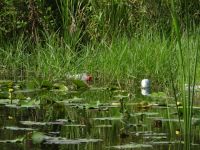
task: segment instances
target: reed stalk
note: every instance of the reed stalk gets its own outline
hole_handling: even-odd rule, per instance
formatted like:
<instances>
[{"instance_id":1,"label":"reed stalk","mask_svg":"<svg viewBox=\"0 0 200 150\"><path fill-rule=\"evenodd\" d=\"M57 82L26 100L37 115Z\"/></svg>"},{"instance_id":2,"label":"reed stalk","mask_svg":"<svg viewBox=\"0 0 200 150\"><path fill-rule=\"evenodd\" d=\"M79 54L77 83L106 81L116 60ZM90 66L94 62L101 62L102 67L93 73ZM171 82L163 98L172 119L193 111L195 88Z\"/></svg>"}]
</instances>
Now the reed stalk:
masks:
<instances>
[{"instance_id":1,"label":"reed stalk","mask_svg":"<svg viewBox=\"0 0 200 150\"><path fill-rule=\"evenodd\" d=\"M188 4L187 0L185 0L186 21L185 26L186 24L186 33L185 31L182 35L180 28L180 24L178 23L178 19L175 7L175 2L176 1L172 0L171 5L172 6L171 11L173 22L173 27L175 34L177 44L178 48L177 49L179 66L178 70L179 70L178 82L179 88L181 94L180 99L182 100L183 106L183 116L184 122L183 127L184 149L187 150L191 149L191 145L192 127L191 129L192 123L192 119L193 115L192 114L194 98L195 98L195 93L194 89L196 82L196 76L197 64L198 58L197 60L198 52L198 48L196 48L193 52L193 50L190 43L189 19ZM183 48L183 46L182 39L185 38L186 36L186 41L187 43L185 48ZM188 86L188 88L185 87L186 83ZM177 99L176 96L175 99Z\"/></svg>"}]
</instances>

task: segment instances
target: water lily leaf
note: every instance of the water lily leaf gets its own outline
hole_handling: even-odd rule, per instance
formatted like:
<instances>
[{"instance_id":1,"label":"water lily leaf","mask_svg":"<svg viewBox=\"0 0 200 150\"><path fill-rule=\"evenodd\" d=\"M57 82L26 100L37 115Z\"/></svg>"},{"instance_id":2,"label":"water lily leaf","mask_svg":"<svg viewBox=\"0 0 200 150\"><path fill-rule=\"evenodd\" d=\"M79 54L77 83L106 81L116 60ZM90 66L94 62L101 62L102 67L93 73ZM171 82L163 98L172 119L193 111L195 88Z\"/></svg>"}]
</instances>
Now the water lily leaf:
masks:
<instances>
[{"instance_id":1,"label":"water lily leaf","mask_svg":"<svg viewBox=\"0 0 200 150\"><path fill-rule=\"evenodd\" d=\"M138 106L136 107L146 109L151 107L153 105L149 104L150 103L146 101L142 101L136 105Z\"/></svg>"},{"instance_id":2,"label":"water lily leaf","mask_svg":"<svg viewBox=\"0 0 200 150\"><path fill-rule=\"evenodd\" d=\"M133 134L137 136L141 135L144 136L166 136L169 134L165 133L158 133L151 131L138 131L136 132L130 132Z\"/></svg>"},{"instance_id":3,"label":"water lily leaf","mask_svg":"<svg viewBox=\"0 0 200 150\"><path fill-rule=\"evenodd\" d=\"M126 95L127 96L119 94L115 96L112 96L119 99L124 99L130 97Z\"/></svg>"},{"instance_id":4,"label":"water lily leaf","mask_svg":"<svg viewBox=\"0 0 200 150\"><path fill-rule=\"evenodd\" d=\"M18 93L22 94L25 94L34 93L42 91L42 89L22 89L24 90L19 90L13 92L16 94L20 94ZM23 98L23 95L22 96Z\"/></svg>"},{"instance_id":5,"label":"water lily leaf","mask_svg":"<svg viewBox=\"0 0 200 150\"><path fill-rule=\"evenodd\" d=\"M38 129L28 128L24 128L13 126L8 126L1 128L3 129L17 131L33 131Z\"/></svg>"},{"instance_id":6,"label":"water lily leaf","mask_svg":"<svg viewBox=\"0 0 200 150\"><path fill-rule=\"evenodd\" d=\"M111 148L120 149L129 149L142 148L149 148L153 149L153 146L149 144L144 144L130 143L132 144L119 145L115 146L111 146Z\"/></svg>"},{"instance_id":7,"label":"water lily leaf","mask_svg":"<svg viewBox=\"0 0 200 150\"><path fill-rule=\"evenodd\" d=\"M32 136L32 140L34 144L39 144L43 142L47 136L40 132L33 132Z\"/></svg>"},{"instance_id":8,"label":"water lily leaf","mask_svg":"<svg viewBox=\"0 0 200 150\"><path fill-rule=\"evenodd\" d=\"M74 97L70 99L65 99L61 101L55 101L58 103L65 103L63 104L72 103L79 103L83 101L83 98L81 98L74 96L76 97Z\"/></svg>"},{"instance_id":9,"label":"water lily leaf","mask_svg":"<svg viewBox=\"0 0 200 150\"><path fill-rule=\"evenodd\" d=\"M150 144L157 145L168 145L171 144L169 145L173 144L180 143L180 141L154 141L150 142Z\"/></svg>"},{"instance_id":10,"label":"water lily leaf","mask_svg":"<svg viewBox=\"0 0 200 150\"><path fill-rule=\"evenodd\" d=\"M13 140L0 140L0 143L22 143L24 141L25 137L21 137L17 138Z\"/></svg>"},{"instance_id":11,"label":"water lily leaf","mask_svg":"<svg viewBox=\"0 0 200 150\"><path fill-rule=\"evenodd\" d=\"M93 91L103 91L107 90L107 87L91 87L90 90Z\"/></svg>"},{"instance_id":12,"label":"water lily leaf","mask_svg":"<svg viewBox=\"0 0 200 150\"><path fill-rule=\"evenodd\" d=\"M53 125L63 125L67 123L71 123L75 121L69 119L69 120L62 119L58 119L58 120L50 122L42 122L28 121L20 121L20 123L24 125L32 126L35 125L33 126L38 126Z\"/></svg>"},{"instance_id":13,"label":"water lily leaf","mask_svg":"<svg viewBox=\"0 0 200 150\"><path fill-rule=\"evenodd\" d=\"M55 83L53 86L54 89L61 91L68 91L68 87L66 86L62 83Z\"/></svg>"},{"instance_id":14,"label":"water lily leaf","mask_svg":"<svg viewBox=\"0 0 200 150\"><path fill-rule=\"evenodd\" d=\"M167 139L167 136L146 136L144 137L143 138L143 139L147 139L156 140Z\"/></svg>"},{"instance_id":15,"label":"water lily leaf","mask_svg":"<svg viewBox=\"0 0 200 150\"><path fill-rule=\"evenodd\" d=\"M67 119L57 119L56 122L69 123L71 123L75 121L73 120L72 120L69 118Z\"/></svg>"},{"instance_id":16,"label":"water lily leaf","mask_svg":"<svg viewBox=\"0 0 200 150\"><path fill-rule=\"evenodd\" d=\"M6 104L5 107L11 108L20 109L22 107L15 105L17 104Z\"/></svg>"},{"instance_id":17,"label":"water lily leaf","mask_svg":"<svg viewBox=\"0 0 200 150\"><path fill-rule=\"evenodd\" d=\"M78 88L89 88L89 86L85 81L81 80L72 80L72 81L77 87Z\"/></svg>"},{"instance_id":18,"label":"water lily leaf","mask_svg":"<svg viewBox=\"0 0 200 150\"><path fill-rule=\"evenodd\" d=\"M68 99L68 101L73 102L79 102L83 100L83 98L78 97L74 96L72 99Z\"/></svg>"},{"instance_id":19,"label":"water lily leaf","mask_svg":"<svg viewBox=\"0 0 200 150\"><path fill-rule=\"evenodd\" d=\"M48 137L45 139L45 143L43 144L62 144L60 145L65 144L76 144L87 143L91 143L102 142L102 139L70 139L59 137Z\"/></svg>"},{"instance_id":20,"label":"water lily leaf","mask_svg":"<svg viewBox=\"0 0 200 150\"><path fill-rule=\"evenodd\" d=\"M0 99L0 105L5 105L10 103L10 99Z\"/></svg>"},{"instance_id":21,"label":"water lily leaf","mask_svg":"<svg viewBox=\"0 0 200 150\"><path fill-rule=\"evenodd\" d=\"M8 84L14 82L11 80L0 80L0 84Z\"/></svg>"},{"instance_id":22,"label":"water lily leaf","mask_svg":"<svg viewBox=\"0 0 200 150\"><path fill-rule=\"evenodd\" d=\"M20 121L21 124L31 126L33 125L42 126L46 125L46 122L42 122L28 121Z\"/></svg>"},{"instance_id":23,"label":"water lily leaf","mask_svg":"<svg viewBox=\"0 0 200 150\"><path fill-rule=\"evenodd\" d=\"M19 104L20 107L39 107L40 105L40 100L33 99L31 100L20 100L18 104Z\"/></svg>"},{"instance_id":24,"label":"water lily leaf","mask_svg":"<svg viewBox=\"0 0 200 150\"><path fill-rule=\"evenodd\" d=\"M163 92L153 92L155 93L151 93L150 96L150 97L155 99L159 99L163 98L164 99L169 98L169 96L167 96L167 94Z\"/></svg>"},{"instance_id":25,"label":"water lily leaf","mask_svg":"<svg viewBox=\"0 0 200 150\"><path fill-rule=\"evenodd\" d=\"M109 128L114 127L112 125L100 124L102 125L97 125L94 127L99 128Z\"/></svg>"},{"instance_id":26,"label":"water lily leaf","mask_svg":"<svg viewBox=\"0 0 200 150\"><path fill-rule=\"evenodd\" d=\"M173 118L167 118L155 117L151 116L153 117L149 116L146 118L152 119L154 121L169 122L179 122L179 119ZM181 119L180 122L183 122L183 119Z\"/></svg>"},{"instance_id":27,"label":"water lily leaf","mask_svg":"<svg viewBox=\"0 0 200 150\"><path fill-rule=\"evenodd\" d=\"M137 112L139 113L134 113L133 116L139 116L143 115L150 116L156 116L160 114L156 112Z\"/></svg>"},{"instance_id":28,"label":"water lily leaf","mask_svg":"<svg viewBox=\"0 0 200 150\"><path fill-rule=\"evenodd\" d=\"M33 89L38 88L38 83L35 81L31 81L27 82L21 83L21 87L24 89Z\"/></svg>"},{"instance_id":29,"label":"water lily leaf","mask_svg":"<svg viewBox=\"0 0 200 150\"><path fill-rule=\"evenodd\" d=\"M196 119L195 122L194 120L192 124L195 126L200 126L200 119Z\"/></svg>"},{"instance_id":30,"label":"water lily leaf","mask_svg":"<svg viewBox=\"0 0 200 150\"><path fill-rule=\"evenodd\" d=\"M104 117L100 118L91 118L94 120L121 120L123 118L121 117Z\"/></svg>"},{"instance_id":31,"label":"water lily leaf","mask_svg":"<svg viewBox=\"0 0 200 150\"><path fill-rule=\"evenodd\" d=\"M68 124L63 126L70 127L86 127L86 125L82 124Z\"/></svg>"}]
</instances>

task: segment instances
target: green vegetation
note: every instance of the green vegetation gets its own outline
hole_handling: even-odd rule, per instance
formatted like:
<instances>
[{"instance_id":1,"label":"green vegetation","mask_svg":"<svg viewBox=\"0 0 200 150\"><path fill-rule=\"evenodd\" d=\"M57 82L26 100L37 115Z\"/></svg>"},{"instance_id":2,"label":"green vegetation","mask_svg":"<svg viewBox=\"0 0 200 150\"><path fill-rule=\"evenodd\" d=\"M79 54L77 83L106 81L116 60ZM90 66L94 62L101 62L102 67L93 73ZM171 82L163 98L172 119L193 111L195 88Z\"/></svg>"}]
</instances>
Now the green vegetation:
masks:
<instances>
[{"instance_id":1,"label":"green vegetation","mask_svg":"<svg viewBox=\"0 0 200 150\"><path fill-rule=\"evenodd\" d=\"M64 1L31 0L27 1L22 0L18 1L14 0L10 1L5 0L0 3L1 20L0 37L1 44L0 48L1 52L0 56L2 61L1 67L3 78L17 78L17 76L26 77L42 77L52 80L57 79L69 72L89 72L94 75L98 75L103 81L109 81L127 79L133 80L147 77L160 83L165 83L169 82L170 71L173 67L173 76L176 76L175 72L178 64L178 59L173 56L178 56L177 52L173 48L176 42L176 32L172 26L173 22L171 14L171 1L119 1L109 0L100 2L87 0L75 1L68 0ZM199 5L198 1L191 2L187 2L187 8L185 2L175 0L174 7L179 28L179 38L182 42L182 49L188 49L188 40L190 40L189 47L196 50L199 37L198 31L199 13ZM185 34L188 29L191 33L188 38ZM169 59L173 66L169 67Z\"/></svg>"},{"instance_id":2,"label":"green vegetation","mask_svg":"<svg viewBox=\"0 0 200 150\"><path fill-rule=\"evenodd\" d=\"M185 37L186 41L185 50L183 47L182 40L182 36L180 30L180 25L178 22L177 14L175 11L175 4L173 0L172 3L172 12L173 26L175 33L177 41L178 47L178 64L179 62L178 72L179 76L178 77L179 87L180 93L181 91L180 98L183 103L183 114L184 122L183 126L184 134L184 149L187 150L191 149L191 141L190 136L191 138L193 111L193 105L195 97L195 89L197 69L198 62L199 40L196 43L194 47L193 46L194 44L191 45L190 42L194 43L193 42L193 41L194 40L190 41L191 35L190 37L189 15L189 8L187 7L185 8L186 16L186 26ZM188 6L188 2L186 0L184 5ZM186 90L186 86L187 84L187 88Z\"/></svg>"},{"instance_id":3,"label":"green vegetation","mask_svg":"<svg viewBox=\"0 0 200 150\"><path fill-rule=\"evenodd\" d=\"M90 0L18 0L4 0L0 2L0 57L1 61L0 68L0 79L25 80L29 80L38 82L62 80L66 78L66 74L73 74L87 72L91 74L98 83L109 85L118 84L117 86L130 90L139 86L140 79L148 78L152 81L154 91L167 91L166 93L174 96L179 119L181 119L180 110L178 105L178 101L182 100L183 108L183 116L184 122L183 126L185 149L190 149L191 143L190 137L192 132L193 104L195 97L195 91L196 83L200 83L200 70L198 58L199 56L200 40L200 4L199 0L187 1L189 0L124 0L104 0L100 1ZM186 89L186 83L189 87ZM37 83L42 85L44 83ZM11 95L10 99L12 103Z\"/></svg>"}]
</instances>

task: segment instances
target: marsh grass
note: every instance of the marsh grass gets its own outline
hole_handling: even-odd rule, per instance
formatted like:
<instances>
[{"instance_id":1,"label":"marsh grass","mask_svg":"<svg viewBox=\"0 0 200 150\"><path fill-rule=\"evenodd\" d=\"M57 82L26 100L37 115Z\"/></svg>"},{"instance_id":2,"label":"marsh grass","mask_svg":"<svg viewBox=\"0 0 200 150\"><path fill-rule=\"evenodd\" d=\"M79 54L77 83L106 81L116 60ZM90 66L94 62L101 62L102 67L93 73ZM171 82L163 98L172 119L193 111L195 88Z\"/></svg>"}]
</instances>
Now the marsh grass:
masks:
<instances>
[{"instance_id":1,"label":"marsh grass","mask_svg":"<svg viewBox=\"0 0 200 150\"><path fill-rule=\"evenodd\" d=\"M158 84L169 85L171 71L173 74L174 81L180 73L177 72L178 62L176 58L178 55L176 49L178 45L174 43L169 43L169 39L164 36L161 37L159 33L146 29L142 35L138 35L131 37L123 36L113 37L112 40L103 39L100 41L91 42L87 45L82 47L82 50L78 52L74 52L74 48L61 40L56 32L51 34L45 33L45 42L41 42L36 45L33 53L26 53L25 51L27 48L23 40L19 40L15 46L11 44L1 48L2 53L1 54L3 65L14 70L20 70L22 64L27 76L31 76L31 72L38 76L42 76L50 80L53 80L62 76L66 73L74 73L87 72L93 74L94 76L98 76L98 80L107 84L111 84L116 81L123 82L139 81L143 78L148 78L152 80L155 85L153 86L162 87ZM195 49L199 35L196 35L190 38L190 45ZM182 43L182 49L187 50L187 45L186 38L181 37ZM163 88L158 90L164 90L164 85ZM171 64L169 66L169 59ZM175 48L172 46L176 45Z\"/></svg>"},{"instance_id":2,"label":"marsh grass","mask_svg":"<svg viewBox=\"0 0 200 150\"><path fill-rule=\"evenodd\" d=\"M42 45L39 43L36 48L33 58L35 58L35 60L33 60L32 70L36 73L36 76L42 76L42 77L47 79L48 80L53 80L61 78L65 73L70 72L69 70L73 70L73 68L71 68L75 54L72 49L68 45L64 44L62 46L58 43L63 42L58 38L57 34L47 34L46 37L46 41L44 45Z\"/></svg>"},{"instance_id":3,"label":"marsh grass","mask_svg":"<svg viewBox=\"0 0 200 150\"><path fill-rule=\"evenodd\" d=\"M193 39L191 44L191 42L190 38L191 38L190 34L189 21L188 16L189 18L188 11L188 3L189 2L185 1L185 10L187 14L186 17L186 32L182 35L180 28L180 24L178 23L178 19L177 14L175 10L175 4L173 0L172 1L172 11L173 27L175 34L176 39L177 47L174 47L175 50L177 50L177 57L179 65L178 68L178 86L181 94L180 95L180 99L182 100L183 106L183 114L184 122L183 126L184 140L184 148L185 150L189 150L191 147L192 126L192 122L193 114L192 115L193 110L193 106L195 95L195 90L194 88L196 84L197 65L198 63L198 48L199 50L198 44L194 44L193 42L198 42L198 40L197 39ZM183 44L183 38L186 43L187 44ZM188 86L187 90L186 88L186 83Z\"/></svg>"},{"instance_id":4,"label":"marsh grass","mask_svg":"<svg viewBox=\"0 0 200 150\"><path fill-rule=\"evenodd\" d=\"M87 67L92 69L91 72L95 72L96 69L102 74L106 81L108 79L110 80L106 82L112 82L117 80L125 80L130 78L139 80L143 78L149 78L153 79L157 78L157 80L166 80L169 71L167 66L169 57L171 52L167 49L167 40L163 39L160 39L156 33L147 35L149 31L147 29L147 34L142 36L129 38L125 37L115 38L109 44L101 43L100 46L95 48L96 56L92 58L89 54L85 64L87 64Z\"/></svg>"},{"instance_id":5,"label":"marsh grass","mask_svg":"<svg viewBox=\"0 0 200 150\"><path fill-rule=\"evenodd\" d=\"M27 66L29 63L28 58L29 60L29 55L26 54L26 51L27 45L24 40L23 36L17 40L13 42L8 43L0 48L1 54L0 52L1 61L1 65L4 66L5 70L5 74L4 76L5 78L9 78L11 77L15 80L19 79L19 77L22 78L26 74L24 69L28 67Z\"/></svg>"}]
</instances>

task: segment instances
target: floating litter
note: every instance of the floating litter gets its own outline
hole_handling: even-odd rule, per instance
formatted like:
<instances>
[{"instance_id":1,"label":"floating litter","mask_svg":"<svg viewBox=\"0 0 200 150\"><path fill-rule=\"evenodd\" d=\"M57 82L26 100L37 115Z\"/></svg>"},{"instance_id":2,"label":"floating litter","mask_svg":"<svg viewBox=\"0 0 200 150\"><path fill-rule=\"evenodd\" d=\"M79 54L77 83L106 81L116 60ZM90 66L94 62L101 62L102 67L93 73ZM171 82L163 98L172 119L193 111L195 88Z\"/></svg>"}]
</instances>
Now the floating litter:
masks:
<instances>
[{"instance_id":1,"label":"floating litter","mask_svg":"<svg viewBox=\"0 0 200 150\"><path fill-rule=\"evenodd\" d=\"M145 96L151 95L150 94L150 80L148 79L143 79L141 82L141 94Z\"/></svg>"}]
</instances>

